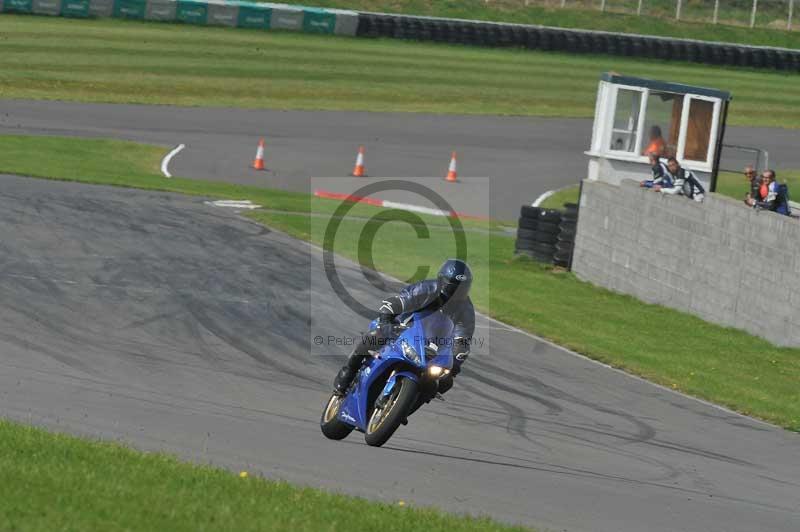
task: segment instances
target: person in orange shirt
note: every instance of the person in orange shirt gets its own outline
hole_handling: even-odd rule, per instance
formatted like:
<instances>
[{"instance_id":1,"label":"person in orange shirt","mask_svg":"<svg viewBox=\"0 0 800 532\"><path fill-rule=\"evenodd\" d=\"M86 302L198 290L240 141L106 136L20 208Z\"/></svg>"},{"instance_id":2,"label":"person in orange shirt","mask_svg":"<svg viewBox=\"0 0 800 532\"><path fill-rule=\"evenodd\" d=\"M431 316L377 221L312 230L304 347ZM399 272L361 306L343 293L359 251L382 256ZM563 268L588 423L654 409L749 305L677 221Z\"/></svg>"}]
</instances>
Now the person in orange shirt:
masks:
<instances>
[{"instance_id":1,"label":"person in orange shirt","mask_svg":"<svg viewBox=\"0 0 800 532\"><path fill-rule=\"evenodd\" d=\"M663 138L661 128L654 124L650 129L649 134L649 143L642 154L647 156L654 155L658 157L662 157L666 155L666 144Z\"/></svg>"}]
</instances>

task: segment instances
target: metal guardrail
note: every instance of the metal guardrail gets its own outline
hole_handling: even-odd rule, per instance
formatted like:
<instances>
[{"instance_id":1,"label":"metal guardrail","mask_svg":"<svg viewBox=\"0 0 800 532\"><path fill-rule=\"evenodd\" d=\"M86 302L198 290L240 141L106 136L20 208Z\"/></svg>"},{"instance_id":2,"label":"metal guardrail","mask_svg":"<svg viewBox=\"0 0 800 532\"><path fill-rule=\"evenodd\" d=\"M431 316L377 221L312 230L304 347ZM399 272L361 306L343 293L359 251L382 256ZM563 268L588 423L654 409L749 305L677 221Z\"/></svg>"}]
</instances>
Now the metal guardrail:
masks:
<instances>
[{"instance_id":1,"label":"metal guardrail","mask_svg":"<svg viewBox=\"0 0 800 532\"><path fill-rule=\"evenodd\" d=\"M751 147L723 144L719 170L727 172L740 172L748 165L759 171L769 168L769 154L767 150Z\"/></svg>"}]
</instances>

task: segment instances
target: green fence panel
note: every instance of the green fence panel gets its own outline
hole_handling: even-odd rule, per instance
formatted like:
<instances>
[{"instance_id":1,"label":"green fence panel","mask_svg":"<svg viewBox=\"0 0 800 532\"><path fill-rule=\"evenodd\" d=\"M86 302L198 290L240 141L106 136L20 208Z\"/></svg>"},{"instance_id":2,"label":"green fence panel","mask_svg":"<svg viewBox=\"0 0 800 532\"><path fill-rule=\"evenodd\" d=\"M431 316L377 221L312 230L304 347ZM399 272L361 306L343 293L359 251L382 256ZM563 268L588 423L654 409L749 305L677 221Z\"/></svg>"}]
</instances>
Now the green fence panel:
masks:
<instances>
[{"instance_id":1,"label":"green fence panel","mask_svg":"<svg viewBox=\"0 0 800 532\"><path fill-rule=\"evenodd\" d=\"M114 17L121 18L144 19L146 8L146 0L115 0L114 4L113 15Z\"/></svg>"},{"instance_id":2,"label":"green fence panel","mask_svg":"<svg viewBox=\"0 0 800 532\"><path fill-rule=\"evenodd\" d=\"M20 13L33 13L33 0L3 0L3 12Z\"/></svg>"},{"instance_id":3,"label":"green fence panel","mask_svg":"<svg viewBox=\"0 0 800 532\"><path fill-rule=\"evenodd\" d=\"M176 20L184 23L193 24L204 25L207 23L208 7L206 3L186 0L181 0L177 2L176 16Z\"/></svg>"},{"instance_id":4,"label":"green fence panel","mask_svg":"<svg viewBox=\"0 0 800 532\"><path fill-rule=\"evenodd\" d=\"M89 13L91 17L111 17L114 12L114 0L89 0Z\"/></svg>"},{"instance_id":5,"label":"green fence panel","mask_svg":"<svg viewBox=\"0 0 800 532\"><path fill-rule=\"evenodd\" d=\"M328 12L322 9L304 8L303 30L306 32L313 33L331 34L334 33L336 22L336 15Z\"/></svg>"},{"instance_id":6,"label":"green fence panel","mask_svg":"<svg viewBox=\"0 0 800 532\"><path fill-rule=\"evenodd\" d=\"M148 0L145 18L149 20L174 22L176 18L176 11L177 3L173 0Z\"/></svg>"},{"instance_id":7,"label":"green fence panel","mask_svg":"<svg viewBox=\"0 0 800 532\"><path fill-rule=\"evenodd\" d=\"M241 3L239 6L239 12L237 22L237 26L242 28L265 29L269 29L272 13L272 9L267 7L249 3Z\"/></svg>"},{"instance_id":8,"label":"green fence panel","mask_svg":"<svg viewBox=\"0 0 800 532\"><path fill-rule=\"evenodd\" d=\"M43 15L58 16L61 10L61 0L33 0L32 5L32 13Z\"/></svg>"},{"instance_id":9,"label":"green fence panel","mask_svg":"<svg viewBox=\"0 0 800 532\"><path fill-rule=\"evenodd\" d=\"M207 23L210 25L227 26L234 27L237 25L238 13L238 6L234 4L222 4L210 3L208 6L208 14Z\"/></svg>"},{"instance_id":10,"label":"green fence panel","mask_svg":"<svg viewBox=\"0 0 800 532\"><path fill-rule=\"evenodd\" d=\"M282 5L273 7L270 28L273 29L282 29L299 31L303 29L303 23L304 13L302 9Z\"/></svg>"},{"instance_id":11,"label":"green fence panel","mask_svg":"<svg viewBox=\"0 0 800 532\"><path fill-rule=\"evenodd\" d=\"M87 18L90 14L90 0L62 0L61 9L61 15L65 17L82 18Z\"/></svg>"}]
</instances>

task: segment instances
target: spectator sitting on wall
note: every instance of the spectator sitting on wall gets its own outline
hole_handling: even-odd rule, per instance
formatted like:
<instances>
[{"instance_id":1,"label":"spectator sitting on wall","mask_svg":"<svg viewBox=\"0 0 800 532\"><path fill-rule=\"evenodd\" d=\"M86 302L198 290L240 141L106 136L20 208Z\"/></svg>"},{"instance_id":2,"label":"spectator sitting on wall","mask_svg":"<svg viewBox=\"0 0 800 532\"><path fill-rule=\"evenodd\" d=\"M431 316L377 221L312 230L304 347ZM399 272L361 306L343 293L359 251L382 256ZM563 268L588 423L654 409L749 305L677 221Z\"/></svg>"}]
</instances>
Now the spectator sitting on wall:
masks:
<instances>
[{"instance_id":1,"label":"spectator sitting on wall","mask_svg":"<svg viewBox=\"0 0 800 532\"><path fill-rule=\"evenodd\" d=\"M649 160L651 165L652 179L641 181L640 186L645 188L666 187L671 187L673 183L672 177L666 164L660 160L658 156L654 154L649 154Z\"/></svg>"},{"instance_id":2,"label":"spectator sitting on wall","mask_svg":"<svg viewBox=\"0 0 800 532\"><path fill-rule=\"evenodd\" d=\"M745 200L753 199L758 200L764 199L760 195L760 191L761 181L759 177L757 177L757 173L752 165L747 165L744 170L744 174L749 183L749 191L746 195Z\"/></svg>"},{"instance_id":3,"label":"spectator sitting on wall","mask_svg":"<svg viewBox=\"0 0 800 532\"><path fill-rule=\"evenodd\" d=\"M643 154L648 156L653 155L660 157L666 155L666 143L663 138L661 128L655 124L650 128L649 135L649 145L644 149Z\"/></svg>"},{"instance_id":4,"label":"spectator sitting on wall","mask_svg":"<svg viewBox=\"0 0 800 532\"><path fill-rule=\"evenodd\" d=\"M681 194L700 203L704 198L705 191L700 181L692 171L682 168L675 157L669 157L667 161L666 169L669 179L672 183L671 186L663 185L653 187L654 189L663 193L672 195ZM656 167L652 167L655 175ZM659 169L663 170L659 165Z\"/></svg>"},{"instance_id":5,"label":"spectator sitting on wall","mask_svg":"<svg viewBox=\"0 0 800 532\"><path fill-rule=\"evenodd\" d=\"M745 202L752 207L762 209L769 210L780 214L787 215L791 214L788 202L788 187L784 184L777 183L776 178L776 174L774 170L765 170L761 176L761 183L757 198L748 198Z\"/></svg>"}]
</instances>

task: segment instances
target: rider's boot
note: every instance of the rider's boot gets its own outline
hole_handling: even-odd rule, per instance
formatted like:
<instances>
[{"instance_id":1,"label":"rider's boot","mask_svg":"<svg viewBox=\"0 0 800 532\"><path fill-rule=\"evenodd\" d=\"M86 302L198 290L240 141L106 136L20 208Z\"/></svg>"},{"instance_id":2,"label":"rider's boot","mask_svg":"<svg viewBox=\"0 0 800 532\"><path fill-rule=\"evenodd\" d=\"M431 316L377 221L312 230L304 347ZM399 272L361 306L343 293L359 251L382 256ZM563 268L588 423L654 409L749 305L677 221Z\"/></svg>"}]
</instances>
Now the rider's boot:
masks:
<instances>
[{"instance_id":1,"label":"rider's boot","mask_svg":"<svg viewBox=\"0 0 800 532\"><path fill-rule=\"evenodd\" d=\"M340 370L336 376L334 382L334 392L338 395L344 395L355 377L357 370L350 368L349 365L345 365Z\"/></svg>"},{"instance_id":2,"label":"rider's boot","mask_svg":"<svg viewBox=\"0 0 800 532\"><path fill-rule=\"evenodd\" d=\"M368 354L368 348L363 344L359 344L353 351L345 364L338 373L334 381L334 393L340 395L344 395L352 383L365 358Z\"/></svg>"}]
</instances>

